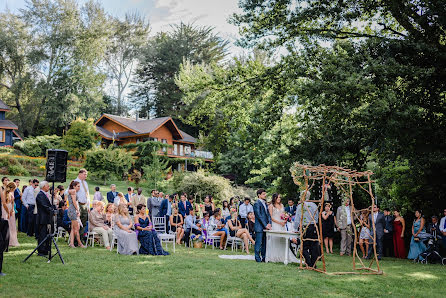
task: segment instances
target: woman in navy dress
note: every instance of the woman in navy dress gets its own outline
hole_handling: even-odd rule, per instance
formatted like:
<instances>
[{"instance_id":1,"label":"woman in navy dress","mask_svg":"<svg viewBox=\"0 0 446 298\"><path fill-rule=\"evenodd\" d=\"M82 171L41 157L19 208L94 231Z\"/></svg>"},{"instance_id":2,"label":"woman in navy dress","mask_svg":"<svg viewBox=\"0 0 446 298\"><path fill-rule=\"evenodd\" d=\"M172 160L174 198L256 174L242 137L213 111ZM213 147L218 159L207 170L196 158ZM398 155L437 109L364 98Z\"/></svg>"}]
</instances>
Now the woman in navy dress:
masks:
<instances>
[{"instance_id":1,"label":"woman in navy dress","mask_svg":"<svg viewBox=\"0 0 446 298\"><path fill-rule=\"evenodd\" d=\"M141 245L139 251L140 254L161 255L169 255L169 253L163 250L161 243L153 226L148 215L146 215L146 208L144 204L140 204L136 206L135 225L138 235L138 239Z\"/></svg>"}]
</instances>

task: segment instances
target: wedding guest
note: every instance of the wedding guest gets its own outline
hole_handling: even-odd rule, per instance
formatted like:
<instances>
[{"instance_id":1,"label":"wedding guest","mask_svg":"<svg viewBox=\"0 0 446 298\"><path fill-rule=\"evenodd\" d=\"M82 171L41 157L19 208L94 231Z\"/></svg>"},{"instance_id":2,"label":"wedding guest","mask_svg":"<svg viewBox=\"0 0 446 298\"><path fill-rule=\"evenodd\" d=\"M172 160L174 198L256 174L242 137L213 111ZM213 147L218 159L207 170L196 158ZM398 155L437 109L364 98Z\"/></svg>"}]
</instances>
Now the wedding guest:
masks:
<instances>
[{"instance_id":1,"label":"wedding guest","mask_svg":"<svg viewBox=\"0 0 446 298\"><path fill-rule=\"evenodd\" d=\"M376 243L376 250L378 261L383 257L383 246L384 230L386 226L385 215L381 212L379 212L379 207L376 205L374 205L372 214L369 215L369 225L370 233L372 237L373 242L373 236L375 233ZM372 244L369 247L367 258L370 259L372 258L374 252ZM374 227L373 225L374 222Z\"/></svg>"},{"instance_id":2,"label":"wedding guest","mask_svg":"<svg viewBox=\"0 0 446 298\"><path fill-rule=\"evenodd\" d=\"M169 255L169 253L163 250L161 243L148 215L146 215L146 208L144 204L139 204L136 208L136 214L134 218L135 228L136 226L138 240L140 241L141 246L139 249L139 254L162 255Z\"/></svg>"},{"instance_id":3,"label":"wedding guest","mask_svg":"<svg viewBox=\"0 0 446 298\"><path fill-rule=\"evenodd\" d=\"M329 203L325 203L324 206L324 210L321 215L322 219L322 233L327 254L329 253L333 254L333 245L334 231L336 219L333 212L331 208L331 204Z\"/></svg>"},{"instance_id":4,"label":"wedding guest","mask_svg":"<svg viewBox=\"0 0 446 298\"><path fill-rule=\"evenodd\" d=\"M70 184L68 192L68 201L69 205L68 212L68 216L71 221L70 243L69 246L75 249L74 242L76 238L78 245L83 248L85 247L80 240L80 236L79 232L80 228L80 208L78 202L78 194L80 190L81 186L78 181L74 180Z\"/></svg>"},{"instance_id":5,"label":"wedding guest","mask_svg":"<svg viewBox=\"0 0 446 298\"><path fill-rule=\"evenodd\" d=\"M441 234L438 221L438 217L434 215L434 216L431 217L431 223L428 224L427 229L427 233L431 234L434 238L441 237Z\"/></svg>"},{"instance_id":6,"label":"wedding guest","mask_svg":"<svg viewBox=\"0 0 446 298\"><path fill-rule=\"evenodd\" d=\"M131 255L138 253L138 241L136 233L132 229L134 223L129 214L127 204L123 203L118 205L118 212L116 215L114 220L115 224L113 228L116 237L118 242L117 249L120 254Z\"/></svg>"},{"instance_id":7,"label":"wedding guest","mask_svg":"<svg viewBox=\"0 0 446 298\"><path fill-rule=\"evenodd\" d=\"M239 206L239 217L240 223L243 228L245 228L247 223L247 215L249 212L253 212L253 207L250 202L251 202L251 199L249 197L245 197L244 199L244 203Z\"/></svg>"},{"instance_id":8,"label":"wedding guest","mask_svg":"<svg viewBox=\"0 0 446 298\"><path fill-rule=\"evenodd\" d=\"M79 191L77 191L78 202L80 215L79 215L82 225L79 230L79 235L84 235L86 227L87 227L88 215L88 211L90 208L90 196L89 191L88 184L86 181L88 174L87 170L85 169L80 169L78 173L78 177L74 180L80 183L80 187Z\"/></svg>"},{"instance_id":9,"label":"wedding guest","mask_svg":"<svg viewBox=\"0 0 446 298\"><path fill-rule=\"evenodd\" d=\"M366 258L367 255L369 250L369 245L372 240L370 230L368 227L369 225L369 214L368 210L363 210L360 215L359 220L361 224L359 244L360 249L363 255L363 258ZM364 249L364 245L365 243L365 247Z\"/></svg>"},{"instance_id":10,"label":"wedding guest","mask_svg":"<svg viewBox=\"0 0 446 298\"><path fill-rule=\"evenodd\" d=\"M294 201L293 199L289 199L288 201L288 205L289 206L285 207L285 211L291 215L291 216L295 216L296 210L296 206L294 205Z\"/></svg>"},{"instance_id":11,"label":"wedding guest","mask_svg":"<svg viewBox=\"0 0 446 298\"><path fill-rule=\"evenodd\" d=\"M295 230L300 231L306 227L306 231L304 235L305 240L303 242L303 257L305 258L305 262L308 267L314 267L315 269L317 259L319 256L320 251L318 242L312 240L318 238L316 227L318 223L318 209L316 204L312 202L307 202L310 200L311 194L308 190L301 191L301 203L297 207L295 219ZM300 221L302 216L302 222Z\"/></svg>"},{"instance_id":12,"label":"wedding guest","mask_svg":"<svg viewBox=\"0 0 446 298\"><path fill-rule=\"evenodd\" d=\"M129 210L129 214L132 215L133 213L133 209L131 201L132 201L133 196L135 196L133 187L128 187L128 193L124 196L126 201L127 201L127 205Z\"/></svg>"},{"instance_id":13,"label":"wedding guest","mask_svg":"<svg viewBox=\"0 0 446 298\"><path fill-rule=\"evenodd\" d=\"M99 187L95 187L95 192L93 200L96 201L101 201L103 200L103 196L101 192L100 193L100 189Z\"/></svg>"},{"instance_id":14,"label":"wedding guest","mask_svg":"<svg viewBox=\"0 0 446 298\"><path fill-rule=\"evenodd\" d=\"M266 198L267 192L263 189L257 190L257 195L258 199L254 205L253 210L254 208L255 220L254 229L256 234L255 243L255 258L256 262L265 262L266 252L266 237L264 233L264 229L271 230L271 218L266 205Z\"/></svg>"},{"instance_id":15,"label":"wedding guest","mask_svg":"<svg viewBox=\"0 0 446 298\"><path fill-rule=\"evenodd\" d=\"M350 199L344 197L343 205L339 206L336 213L336 224L341 234L340 253L341 256L345 254L351 255L352 233L353 232L352 227L351 212L349 204L350 204Z\"/></svg>"},{"instance_id":16,"label":"wedding guest","mask_svg":"<svg viewBox=\"0 0 446 298\"><path fill-rule=\"evenodd\" d=\"M65 190L63 185L58 185L57 188L59 195L64 202L66 202L66 200L64 190Z\"/></svg>"},{"instance_id":17,"label":"wedding guest","mask_svg":"<svg viewBox=\"0 0 446 298\"><path fill-rule=\"evenodd\" d=\"M49 195L50 186L47 181L42 181L39 185L40 190L36 198L37 214L38 236L37 243L39 246L38 251L38 255L47 256L49 253L51 243L49 237L45 242L44 240L48 237L46 236L52 232L53 224L53 216L55 209L50 200L50 193Z\"/></svg>"},{"instance_id":18,"label":"wedding guest","mask_svg":"<svg viewBox=\"0 0 446 298\"><path fill-rule=\"evenodd\" d=\"M256 239L254 227L255 221L255 217L254 212L249 212L248 215L248 230L250 234L253 239Z\"/></svg>"},{"instance_id":19,"label":"wedding guest","mask_svg":"<svg viewBox=\"0 0 446 298\"><path fill-rule=\"evenodd\" d=\"M36 227L35 223L36 221L36 216L34 215L35 203L36 203L34 195L34 190L38 187L39 181L40 180L34 179L33 178L32 184L26 188L22 195L22 200L27 210L26 212L27 214L27 221L28 225L27 230L27 235L31 237L34 236Z\"/></svg>"},{"instance_id":20,"label":"wedding guest","mask_svg":"<svg viewBox=\"0 0 446 298\"><path fill-rule=\"evenodd\" d=\"M114 224L114 217L116 213L115 212L115 204L113 203L108 203L106 207L105 214L106 214L106 218L105 223L106 223L108 227L113 228Z\"/></svg>"},{"instance_id":21,"label":"wedding guest","mask_svg":"<svg viewBox=\"0 0 446 298\"><path fill-rule=\"evenodd\" d=\"M399 210L395 210L394 213L393 229L394 233L393 234L393 238L394 256L397 258L405 259L407 256L404 240L405 225L405 221L403 217L400 215Z\"/></svg>"},{"instance_id":22,"label":"wedding guest","mask_svg":"<svg viewBox=\"0 0 446 298\"><path fill-rule=\"evenodd\" d=\"M118 192L116 190L116 186L115 184L111 184L110 187L111 190L107 193L107 199L108 203L114 203L115 199L118 194Z\"/></svg>"},{"instance_id":23,"label":"wedding guest","mask_svg":"<svg viewBox=\"0 0 446 298\"><path fill-rule=\"evenodd\" d=\"M195 210L191 209L190 209L189 213L185 218L184 230L185 230L184 234L184 238L183 238L187 247L189 247L190 238L191 234L200 235L201 235L202 231L201 224L196 224Z\"/></svg>"},{"instance_id":24,"label":"wedding guest","mask_svg":"<svg viewBox=\"0 0 446 298\"><path fill-rule=\"evenodd\" d=\"M441 218L440 223L440 230L442 238L443 248L445 248L446 250L446 207L443 211L444 217Z\"/></svg>"},{"instance_id":25,"label":"wedding guest","mask_svg":"<svg viewBox=\"0 0 446 298\"><path fill-rule=\"evenodd\" d=\"M228 221L228 225L231 238L232 237L237 237L243 240L245 249L247 254L249 254L249 241L251 241L255 246L255 242L254 240L249 233L249 232L246 228L242 228L240 221L238 219L236 211L234 214L233 212L232 218Z\"/></svg>"},{"instance_id":26,"label":"wedding guest","mask_svg":"<svg viewBox=\"0 0 446 298\"><path fill-rule=\"evenodd\" d=\"M412 235L411 239L409 252L407 258L410 259L415 259L419 256L418 255L426 251L426 247L421 238L418 237L420 233L425 233L425 220L422 216L422 214L420 210L416 210L415 213L415 219L412 226Z\"/></svg>"},{"instance_id":27,"label":"wedding guest","mask_svg":"<svg viewBox=\"0 0 446 298\"><path fill-rule=\"evenodd\" d=\"M388 208L385 208L384 211L385 220L385 224L383 240L383 255L386 257L393 257L393 249L394 251L393 244L393 222L394 218Z\"/></svg>"},{"instance_id":28,"label":"wedding guest","mask_svg":"<svg viewBox=\"0 0 446 298\"><path fill-rule=\"evenodd\" d=\"M170 217L170 229L171 231L176 233L176 240L177 244L180 244L182 239L184 235L183 224L183 219L182 215L178 213L178 208L174 207L172 212L173 212L171 216Z\"/></svg>"},{"instance_id":29,"label":"wedding guest","mask_svg":"<svg viewBox=\"0 0 446 298\"><path fill-rule=\"evenodd\" d=\"M224 200L222 203L222 207L221 212L222 210L222 216L225 220L229 219L231 215L230 214L229 204L228 201Z\"/></svg>"},{"instance_id":30,"label":"wedding guest","mask_svg":"<svg viewBox=\"0 0 446 298\"><path fill-rule=\"evenodd\" d=\"M215 212L211 224L215 226L216 228L211 235L207 235L210 236L215 236L220 237L220 249L223 250L226 246L227 234L229 233L225 227L225 225L222 221L221 215L219 212Z\"/></svg>"},{"instance_id":31,"label":"wedding guest","mask_svg":"<svg viewBox=\"0 0 446 298\"><path fill-rule=\"evenodd\" d=\"M211 202L211 196L209 195L207 195L204 200L204 211L210 215L211 217L215 209L215 205Z\"/></svg>"},{"instance_id":32,"label":"wedding guest","mask_svg":"<svg viewBox=\"0 0 446 298\"><path fill-rule=\"evenodd\" d=\"M71 229L71 221L68 216L68 208L67 204L63 201L60 201L59 204L57 219L57 226L58 228L61 227L66 231L69 233L70 233Z\"/></svg>"},{"instance_id":33,"label":"wedding guest","mask_svg":"<svg viewBox=\"0 0 446 298\"><path fill-rule=\"evenodd\" d=\"M155 190L152 190L152 197L147 199L147 208L149 211L149 215L153 221L153 217L156 217L159 212L159 210L161 203L162 199L160 198L159 197L159 192Z\"/></svg>"},{"instance_id":34,"label":"wedding guest","mask_svg":"<svg viewBox=\"0 0 446 298\"><path fill-rule=\"evenodd\" d=\"M127 203L128 203L124 196L125 195L121 192L119 192L117 196L115 198L114 203L117 208L120 204L123 204L127 206L128 206Z\"/></svg>"},{"instance_id":35,"label":"wedding guest","mask_svg":"<svg viewBox=\"0 0 446 298\"><path fill-rule=\"evenodd\" d=\"M166 197L161 203L158 215L156 216L160 217L164 217L165 219L165 227L166 231L169 231L169 221L170 217L172 214L172 203L174 196L166 196Z\"/></svg>"},{"instance_id":36,"label":"wedding guest","mask_svg":"<svg viewBox=\"0 0 446 298\"><path fill-rule=\"evenodd\" d=\"M185 193L181 194L180 199L181 200L178 204L179 213L185 218L186 216L190 214L190 210L192 210L192 206L188 200L187 202L187 195L188 194Z\"/></svg>"},{"instance_id":37,"label":"wedding guest","mask_svg":"<svg viewBox=\"0 0 446 298\"><path fill-rule=\"evenodd\" d=\"M26 233L27 233L28 227L27 212L27 208L23 200L23 196L24 192L29 185L23 185L21 192L21 201L22 203L20 220L22 224L22 228L21 232ZM31 179L31 183L32 185L32 181Z\"/></svg>"},{"instance_id":38,"label":"wedding guest","mask_svg":"<svg viewBox=\"0 0 446 298\"><path fill-rule=\"evenodd\" d=\"M1 198L2 218L8 221L9 227L9 246L13 246L15 247L20 245L17 238L17 233L16 220L14 212L14 192L17 187L15 182L9 182L4 188L2 192Z\"/></svg>"},{"instance_id":39,"label":"wedding guest","mask_svg":"<svg viewBox=\"0 0 446 298\"><path fill-rule=\"evenodd\" d=\"M137 190L137 194L132 196L131 201L130 200L133 210L136 210L136 208L139 204L146 205L147 200L143 194L142 195L142 191L143 191L141 187L140 186Z\"/></svg>"},{"instance_id":40,"label":"wedding guest","mask_svg":"<svg viewBox=\"0 0 446 298\"><path fill-rule=\"evenodd\" d=\"M108 251L110 249L110 245L113 235L113 230L106 224L107 218L104 212L104 206L105 204L101 201L97 201L92 211L90 211L88 225L89 230L98 234L102 237L104 245Z\"/></svg>"},{"instance_id":41,"label":"wedding guest","mask_svg":"<svg viewBox=\"0 0 446 298\"><path fill-rule=\"evenodd\" d=\"M20 183L20 179L16 178L12 181L16 184L16 187L14 191L14 201L15 207L17 211L15 215L15 217L18 223L18 231L23 232L23 230L21 218L22 207L23 205L21 199Z\"/></svg>"}]
</instances>

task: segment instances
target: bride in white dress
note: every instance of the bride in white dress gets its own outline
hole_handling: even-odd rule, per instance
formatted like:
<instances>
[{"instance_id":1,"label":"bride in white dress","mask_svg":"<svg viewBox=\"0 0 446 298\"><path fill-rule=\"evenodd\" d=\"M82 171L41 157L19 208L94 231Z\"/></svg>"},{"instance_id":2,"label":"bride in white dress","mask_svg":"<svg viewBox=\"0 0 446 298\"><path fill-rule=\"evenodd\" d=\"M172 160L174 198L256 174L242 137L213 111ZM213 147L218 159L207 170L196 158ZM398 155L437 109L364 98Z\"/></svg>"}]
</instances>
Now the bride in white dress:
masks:
<instances>
[{"instance_id":1,"label":"bride in white dress","mask_svg":"<svg viewBox=\"0 0 446 298\"><path fill-rule=\"evenodd\" d=\"M272 222L272 231L286 231L286 221L282 220L281 217L285 212L283 204L281 203L281 199L280 194L275 193L272 197L272 201L268 208L271 216ZM284 238L272 236L270 241L267 245L266 262L285 262L285 248L287 244L286 239ZM290 253L290 262L297 262L297 259Z\"/></svg>"}]
</instances>

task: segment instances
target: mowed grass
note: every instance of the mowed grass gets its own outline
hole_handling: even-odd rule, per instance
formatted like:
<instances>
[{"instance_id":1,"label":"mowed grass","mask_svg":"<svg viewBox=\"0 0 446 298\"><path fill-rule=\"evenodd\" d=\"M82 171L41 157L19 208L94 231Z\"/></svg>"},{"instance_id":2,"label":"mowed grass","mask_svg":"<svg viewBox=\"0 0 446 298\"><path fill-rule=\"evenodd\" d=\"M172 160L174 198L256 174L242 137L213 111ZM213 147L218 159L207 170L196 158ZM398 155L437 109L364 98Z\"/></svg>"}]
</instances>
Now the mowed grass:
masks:
<instances>
[{"instance_id":1,"label":"mowed grass","mask_svg":"<svg viewBox=\"0 0 446 298\"><path fill-rule=\"evenodd\" d=\"M38 296L55 297L59 296L94 297L117 296L202 296L220 297L297 296L320 297L325 296L354 297L385 296L430 297L444 297L444 280L446 280L446 267L439 265L428 265L414 264L408 260L386 259L380 263L386 275L378 276L369 276L351 275L333 276L305 270L299 270L296 264L286 266L278 263L258 264L253 261L219 259L218 254L233 254L233 252L208 249L187 249L182 246L177 248L176 253L169 256L133 256L117 255L115 250L111 252L99 247L82 249L70 249L62 239L58 241L66 264L62 265L57 256L49 265L44 258L35 255L23 264L23 260L37 244L34 240L20 233L19 237L20 247L11 249L5 254L3 271L8 275L0 278L0 297L8 296L31 297ZM331 255L327 257L328 270L333 271L351 271L351 258L345 256Z\"/></svg>"}]
</instances>

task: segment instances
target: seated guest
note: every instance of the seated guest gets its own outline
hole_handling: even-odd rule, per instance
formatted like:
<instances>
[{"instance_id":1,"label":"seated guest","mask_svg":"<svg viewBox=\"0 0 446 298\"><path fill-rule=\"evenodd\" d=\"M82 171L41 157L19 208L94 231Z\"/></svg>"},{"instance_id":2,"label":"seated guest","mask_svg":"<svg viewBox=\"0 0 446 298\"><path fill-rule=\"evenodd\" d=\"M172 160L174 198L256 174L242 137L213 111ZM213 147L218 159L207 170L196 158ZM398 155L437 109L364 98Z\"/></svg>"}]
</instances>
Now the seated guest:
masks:
<instances>
[{"instance_id":1,"label":"seated guest","mask_svg":"<svg viewBox=\"0 0 446 298\"><path fill-rule=\"evenodd\" d=\"M416 210L415 213L415 217L416 217L413 223L412 230L412 236L410 244L410 249L407 258L410 259L415 259L419 256L418 255L426 251L426 247L422 240L423 239L418 236L422 236L419 234L425 233L425 221L420 210Z\"/></svg>"},{"instance_id":2,"label":"seated guest","mask_svg":"<svg viewBox=\"0 0 446 298\"><path fill-rule=\"evenodd\" d=\"M222 203L222 207L221 211L222 213L222 217L226 220L230 219L231 215L230 214L229 204L228 201L224 200Z\"/></svg>"},{"instance_id":3,"label":"seated guest","mask_svg":"<svg viewBox=\"0 0 446 298\"><path fill-rule=\"evenodd\" d=\"M139 240L141 245L139 251L140 254L161 255L169 255L169 253L163 250L161 243L148 215L146 215L146 208L144 204L139 204L136 208L136 214L134 218L135 226L136 227L138 240Z\"/></svg>"},{"instance_id":4,"label":"seated guest","mask_svg":"<svg viewBox=\"0 0 446 298\"><path fill-rule=\"evenodd\" d=\"M114 203L116 207L120 205L121 204L126 204L124 205L128 206L128 203L124 196L122 192L119 192L117 196L115 197L114 202Z\"/></svg>"},{"instance_id":5,"label":"seated guest","mask_svg":"<svg viewBox=\"0 0 446 298\"><path fill-rule=\"evenodd\" d=\"M100 188L99 187L95 187L95 192L93 201L102 201L103 199L103 197L100 191Z\"/></svg>"},{"instance_id":6,"label":"seated guest","mask_svg":"<svg viewBox=\"0 0 446 298\"><path fill-rule=\"evenodd\" d=\"M70 232L70 228L71 222L68 217L68 208L64 201L60 201L62 202L59 202L57 218L57 227L61 227L67 231Z\"/></svg>"},{"instance_id":7,"label":"seated guest","mask_svg":"<svg viewBox=\"0 0 446 298\"><path fill-rule=\"evenodd\" d=\"M184 193L180 196L180 202L178 202L178 208L179 212L182 216L184 219L188 214L189 216L190 211L192 208L191 202L187 201L187 195L188 194Z\"/></svg>"},{"instance_id":8,"label":"seated guest","mask_svg":"<svg viewBox=\"0 0 446 298\"><path fill-rule=\"evenodd\" d=\"M114 220L115 224L113 228L115 236L117 239L118 243L117 247L120 254L132 255L138 253L138 241L136 233L132 230L133 226L133 220L131 220L128 210L127 204L123 203L124 204L119 204L117 213Z\"/></svg>"},{"instance_id":9,"label":"seated guest","mask_svg":"<svg viewBox=\"0 0 446 298\"><path fill-rule=\"evenodd\" d=\"M104 245L106 249L110 249L110 240L112 240L113 232L111 228L106 224L107 219L104 213L104 203L101 201L96 201L95 207L93 209L89 214L88 225L89 230L98 234L102 237Z\"/></svg>"},{"instance_id":10,"label":"seated guest","mask_svg":"<svg viewBox=\"0 0 446 298\"><path fill-rule=\"evenodd\" d=\"M189 247L189 242L191 234L200 235L202 234L202 231L201 224L196 224L196 221L195 212L192 208L189 212L189 213L190 214L185 217L185 221L184 230L185 230L183 239L184 239L186 246Z\"/></svg>"},{"instance_id":11,"label":"seated guest","mask_svg":"<svg viewBox=\"0 0 446 298\"><path fill-rule=\"evenodd\" d=\"M114 224L115 209L116 209L114 203L108 203L106 207L105 213L106 215L106 219L105 223L106 223L108 227L113 228Z\"/></svg>"},{"instance_id":12,"label":"seated guest","mask_svg":"<svg viewBox=\"0 0 446 298\"><path fill-rule=\"evenodd\" d=\"M216 228L216 226L212 224L212 220L210 218L210 214L205 212L203 215L203 219L201 223L202 231L203 229L203 234L205 238L206 239L208 235L212 235L214 232ZM207 243L210 244L210 242Z\"/></svg>"},{"instance_id":13,"label":"seated guest","mask_svg":"<svg viewBox=\"0 0 446 298\"><path fill-rule=\"evenodd\" d=\"M254 244L256 243L255 242L249 233L249 232L246 228L242 228L240 221L238 219L237 214L238 213L234 212L231 219L226 223L228 223L229 231L231 237L237 237L243 240L245 247L246 253L249 254L249 241L250 241Z\"/></svg>"},{"instance_id":14,"label":"seated guest","mask_svg":"<svg viewBox=\"0 0 446 298\"><path fill-rule=\"evenodd\" d=\"M443 248L445 248L446 250L446 207L443 211L444 217L441 218L440 223L440 230L442 238Z\"/></svg>"},{"instance_id":15,"label":"seated guest","mask_svg":"<svg viewBox=\"0 0 446 298\"><path fill-rule=\"evenodd\" d=\"M248 230L252 238L255 239L255 229L254 231L255 217L254 212L249 212L248 215Z\"/></svg>"},{"instance_id":16,"label":"seated guest","mask_svg":"<svg viewBox=\"0 0 446 298\"><path fill-rule=\"evenodd\" d=\"M172 232L176 232L176 240L177 244L180 244L184 234L183 225L183 219L182 215L178 213L178 208L174 207L172 210L173 214L171 215L169 220L170 222L170 229Z\"/></svg>"},{"instance_id":17,"label":"seated guest","mask_svg":"<svg viewBox=\"0 0 446 298\"><path fill-rule=\"evenodd\" d=\"M115 199L118 194L118 192L116 192L116 186L115 184L111 184L110 189L111 187L111 191L107 193L107 199L108 203L114 203Z\"/></svg>"},{"instance_id":18,"label":"seated guest","mask_svg":"<svg viewBox=\"0 0 446 298\"><path fill-rule=\"evenodd\" d=\"M213 217L213 219L211 222L212 225L216 226L216 229L211 236L219 236L220 238L220 249L223 250L226 246L226 242L228 231L225 227L225 225L222 221L221 217L220 212L216 212Z\"/></svg>"},{"instance_id":19,"label":"seated guest","mask_svg":"<svg viewBox=\"0 0 446 298\"><path fill-rule=\"evenodd\" d=\"M428 224L427 233L429 233L435 237L436 239L437 237L440 238L441 236L441 234L438 221L438 217L434 215L431 219L431 223Z\"/></svg>"}]
</instances>

